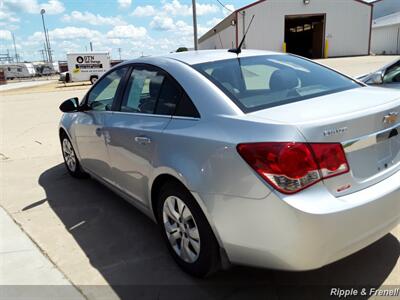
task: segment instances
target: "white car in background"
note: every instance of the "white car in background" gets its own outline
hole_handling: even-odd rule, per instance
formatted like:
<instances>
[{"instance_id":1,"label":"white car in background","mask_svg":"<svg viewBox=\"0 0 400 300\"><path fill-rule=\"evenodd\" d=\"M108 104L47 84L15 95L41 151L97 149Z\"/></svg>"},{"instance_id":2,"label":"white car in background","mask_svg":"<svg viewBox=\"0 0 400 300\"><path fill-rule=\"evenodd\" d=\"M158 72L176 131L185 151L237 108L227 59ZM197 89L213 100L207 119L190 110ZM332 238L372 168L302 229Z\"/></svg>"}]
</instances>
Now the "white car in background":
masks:
<instances>
[{"instance_id":1,"label":"white car in background","mask_svg":"<svg viewBox=\"0 0 400 300\"><path fill-rule=\"evenodd\" d=\"M391 88L400 89L400 59L397 60L389 64L374 72L358 77L357 79L369 85Z\"/></svg>"}]
</instances>

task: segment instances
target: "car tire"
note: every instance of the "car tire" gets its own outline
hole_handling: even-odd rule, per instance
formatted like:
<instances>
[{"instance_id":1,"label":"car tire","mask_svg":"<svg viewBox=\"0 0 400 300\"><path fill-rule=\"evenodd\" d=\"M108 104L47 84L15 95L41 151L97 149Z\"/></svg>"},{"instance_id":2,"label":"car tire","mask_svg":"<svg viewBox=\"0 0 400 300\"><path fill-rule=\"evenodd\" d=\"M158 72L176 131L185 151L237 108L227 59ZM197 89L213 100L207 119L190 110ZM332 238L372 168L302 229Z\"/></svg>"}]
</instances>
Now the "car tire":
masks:
<instances>
[{"instance_id":1,"label":"car tire","mask_svg":"<svg viewBox=\"0 0 400 300\"><path fill-rule=\"evenodd\" d=\"M64 132L61 136L60 140L61 144L61 148L64 160L64 163L69 174L74 177L77 178L87 178L88 174L82 170L81 166L77 157L74 149L70 140Z\"/></svg>"},{"instance_id":2,"label":"car tire","mask_svg":"<svg viewBox=\"0 0 400 300\"><path fill-rule=\"evenodd\" d=\"M175 182L170 182L162 186L158 194L157 211L158 224L162 235L172 256L179 266L187 273L193 276L203 278L217 271L220 267L219 245L209 224L203 212L189 191L181 185ZM173 214L175 219L171 218L171 214ZM181 207L181 214L178 213ZM175 208L174 212L171 208Z\"/></svg>"},{"instance_id":3,"label":"car tire","mask_svg":"<svg viewBox=\"0 0 400 300\"><path fill-rule=\"evenodd\" d=\"M90 79L90 81L92 85L95 84L95 83L98 79L98 77L96 76L91 76Z\"/></svg>"}]
</instances>

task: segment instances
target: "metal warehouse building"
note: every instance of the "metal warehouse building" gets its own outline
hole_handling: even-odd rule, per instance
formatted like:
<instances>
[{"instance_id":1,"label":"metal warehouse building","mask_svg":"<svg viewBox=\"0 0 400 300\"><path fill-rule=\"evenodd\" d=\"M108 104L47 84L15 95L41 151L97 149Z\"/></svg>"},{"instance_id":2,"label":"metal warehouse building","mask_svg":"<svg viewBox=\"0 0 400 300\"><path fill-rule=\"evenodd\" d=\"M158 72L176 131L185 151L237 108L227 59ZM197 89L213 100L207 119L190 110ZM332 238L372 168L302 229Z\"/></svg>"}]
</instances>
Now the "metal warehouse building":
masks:
<instances>
[{"instance_id":1,"label":"metal warehouse building","mask_svg":"<svg viewBox=\"0 0 400 300\"><path fill-rule=\"evenodd\" d=\"M253 15L254 19L245 41L244 48L260 49L278 51L285 51L312 58L349 56L354 55L368 55L370 51L372 13L372 5L360 0L261 0L239 9L231 14L199 39L199 49L207 49L230 48L238 45Z\"/></svg>"},{"instance_id":2,"label":"metal warehouse building","mask_svg":"<svg viewBox=\"0 0 400 300\"><path fill-rule=\"evenodd\" d=\"M400 54L400 10L399 12L378 18L373 21L372 32L371 51L376 54Z\"/></svg>"}]
</instances>

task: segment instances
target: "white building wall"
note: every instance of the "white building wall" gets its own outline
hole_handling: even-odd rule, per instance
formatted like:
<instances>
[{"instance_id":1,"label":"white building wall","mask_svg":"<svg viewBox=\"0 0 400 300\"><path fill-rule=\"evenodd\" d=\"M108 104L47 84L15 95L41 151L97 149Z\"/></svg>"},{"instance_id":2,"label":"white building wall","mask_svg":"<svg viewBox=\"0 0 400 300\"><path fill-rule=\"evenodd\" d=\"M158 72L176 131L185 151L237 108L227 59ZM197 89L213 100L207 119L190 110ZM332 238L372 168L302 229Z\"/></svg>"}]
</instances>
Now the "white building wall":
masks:
<instances>
[{"instance_id":1,"label":"white building wall","mask_svg":"<svg viewBox=\"0 0 400 300\"><path fill-rule=\"evenodd\" d=\"M372 31L371 47L371 51L376 54L400 54L400 24L395 25L373 28Z\"/></svg>"},{"instance_id":2,"label":"white building wall","mask_svg":"<svg viewBox=\"0 0 400 300\"><path fill-rule=\"evenodd\" d=\"M199 44L199 48L200 50L209 49L228 49L236 46L236 31L235 26L230 26L215 34L209 38Z\"/></svg>"},{"instance_id":3,"label":"white building wall","mask_svg":"<svg viewBox=\"0 0 400 300\"><path fill-rule=\"evenodd\" d=\"M362 3L350 0L342 1L325 0L311 0L309 5L304 5L303 0L269 0L259 3L244 10L245 14L245 28L248 25L253 14L255 15L254 21L246 39L246 48L281 51L284 40L285 20L285 15L318 14L322 14L326 13L326 18L325 37L329 43L328 56L333 57L338 56L367 55L369 50L370 32L371 7ZM243 35L243 16L239 11L238 16L238 34L240 42ZM236 30L234 26L230 26L225 35L221 33L221 37L224 35L223 41L231 39L232 31ZM236 36L232 41L236 42ZM203 49L211 49L209 48L203 47ZM218 44L215 45L220 48Z\"/></svg>"}]
</instances>

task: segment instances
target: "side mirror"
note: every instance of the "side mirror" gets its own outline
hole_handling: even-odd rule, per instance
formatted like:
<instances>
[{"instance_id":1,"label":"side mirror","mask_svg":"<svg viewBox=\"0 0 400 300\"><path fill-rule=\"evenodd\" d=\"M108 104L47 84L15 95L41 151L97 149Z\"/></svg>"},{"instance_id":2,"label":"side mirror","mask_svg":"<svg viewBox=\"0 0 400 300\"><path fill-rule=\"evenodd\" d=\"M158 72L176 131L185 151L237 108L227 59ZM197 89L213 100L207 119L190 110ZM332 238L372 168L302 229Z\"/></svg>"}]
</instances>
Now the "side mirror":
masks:
<instances>
[{"instance_id":1,"label":"side mirror","mask_svg":"<svg viewBox=\"0 0 400 300\"><path fill-rule=\"evenodd\" d=\"M373 85L374 84L378 85L383 83L383 74L380 72L376 73L374 73L371 78L370 81Z\"/></svg>"},{"instance_id":2,"label":"side mirror","mask_svg":"<svg viewBox=\"0 0 400 300\"><path fill-rule=\"evenodd\" d=\"M71 112L75 112L78 111L79 105L79 101L77 97L76 97L64 101L59 107L60 110L65 113Z\"/></svg>"}]
</instances>

